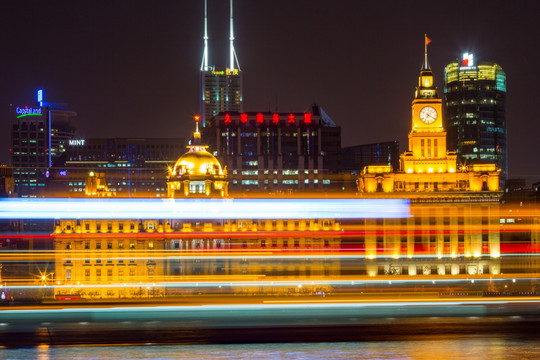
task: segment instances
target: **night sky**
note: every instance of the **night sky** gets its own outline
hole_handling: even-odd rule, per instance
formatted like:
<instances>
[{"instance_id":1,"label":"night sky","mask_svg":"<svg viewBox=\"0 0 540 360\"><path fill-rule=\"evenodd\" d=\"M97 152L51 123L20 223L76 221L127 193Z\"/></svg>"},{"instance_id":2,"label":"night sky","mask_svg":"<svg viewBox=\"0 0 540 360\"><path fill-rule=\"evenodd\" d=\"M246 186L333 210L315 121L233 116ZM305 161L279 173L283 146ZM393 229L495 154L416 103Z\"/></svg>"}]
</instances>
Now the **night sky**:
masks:
<instances>
[{"instance_id":1,"label":"night sky","mask_svg":"<svg viewBox=\"0 0 540 360\"><path fill-rule=\"evenodd\" d=\"M464 52L473 52L476 62L484 60L499 63L507 74L507 119L510 177L526 178L529 183L540 180L540 50L539 1L399 1L235 0L235 45L244 78L244 110L249 111L303 111L315 101L342 127L342 145L346 146L399 139L401 152L407 149L407 135L410 129L410 107L423 58L425 32L432 40L428 52L439 95L443 95L443 67ZM9 105L35 105L35 91L42 87L47 101L68 103L70 108L78 113L77 133L82 137L188 137L193 128L192 116L198 112L199 73L203 47L203 0L151 1L103 0L51 1L3 0L0 6L0 70L1 163L8 163L9 154ZM220 66L228 64L228 0L209 0L210 64Z\"/></svg>"}]
</instances>

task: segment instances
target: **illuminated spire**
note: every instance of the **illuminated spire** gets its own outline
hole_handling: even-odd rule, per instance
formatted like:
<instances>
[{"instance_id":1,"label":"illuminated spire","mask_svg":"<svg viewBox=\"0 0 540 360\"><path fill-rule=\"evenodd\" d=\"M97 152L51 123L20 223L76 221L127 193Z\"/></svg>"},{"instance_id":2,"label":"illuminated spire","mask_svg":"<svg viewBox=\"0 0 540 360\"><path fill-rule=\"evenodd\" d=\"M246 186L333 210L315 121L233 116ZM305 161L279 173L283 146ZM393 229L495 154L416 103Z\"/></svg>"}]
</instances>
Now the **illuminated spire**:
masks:
<instances>
[{"instance_id":1,"label":"illuminated spire","mask_svg":"<svg viewBox=\"0 0 540 360\"><path fill-rule=\"evenodd\" d=\"M208 41L207 20L207 0L204 0L204 38L203 36L204 42L204 46L203 57L201 67L201 71L205 71L209 70L208 61Z\"/></svg>"},{"instance_id":2,"label":"illuminated spire","mask_svg":"<svg viewBox=\"0 0 540 360\"><path fill-rule=\"evenodd\" d=\"M195 115L194 118L196 124L196 128L194 133L193 134L193 141L192 145L200 145L201 143L201 135L199 131L199 126L200 117L199 115Z\"/></svg>"},{"instance_id":3,"label":"illuminated spire","mask_svg":"<svg viewBox=\"0 0 540 360\"><path fill-rule=\"evenodd\" d=\"M230 59L230 69L231 71L235 69L235 59L238 70L240 70L240 68L237 56L234 47L234 41L233 20L233 0L230 0L230 55L229 53Z\"/></svg>"},{"instance_id":4,"label":"illuminated spire","mask_svg":"<svg viewBox=\"0 0 540 360\"><path fill-rule=\"evenodd\" d=\"M427 51L427 46L431 41L432 40L427 37L427 34L425 34L425 57L423 65L421 70L431 70L428 62Z\"/></svg>"}]
</instances>

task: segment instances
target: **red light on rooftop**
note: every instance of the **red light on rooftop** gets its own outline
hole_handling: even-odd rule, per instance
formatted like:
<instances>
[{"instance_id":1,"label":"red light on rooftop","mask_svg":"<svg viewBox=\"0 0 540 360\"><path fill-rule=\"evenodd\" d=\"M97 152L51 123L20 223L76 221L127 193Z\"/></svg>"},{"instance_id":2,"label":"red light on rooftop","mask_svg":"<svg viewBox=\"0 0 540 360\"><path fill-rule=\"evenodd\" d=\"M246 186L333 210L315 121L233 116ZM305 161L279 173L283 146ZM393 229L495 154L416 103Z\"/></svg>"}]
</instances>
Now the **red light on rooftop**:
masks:
<instances>
[{"instance_id":1,"label":"red light on rooftop","mask_svg":"<svg viewBox=\"0 0 540 360\"><path fill-rule=\"evenodd\" d=\"M240 116L240 121L244 124L248 122L248 117L247 113L241 113Z\"/></svg>"},{"instance_id":2,"label":"red light on rooftop","mask_svg":"<svg viewBox=\"0 0 540 360\"><path fill-rule=\"evenodd\" d=\"M256 121L258 124L262 124L263 122L263 115L262 113L258 113L256 116Z\"/></svg>"},{"instance_id":3,"label":"red light on rooftop","mask_svg":"<svg viewBox=\"0 0 540 360\"><path fill-rule=\"evenodd\" d=\"M310 113L305 113L304 116L304 123L307 124L311 124L311 122L312 114Z\"/></svg>"},{"instance_id":4,"label":"red light on rooftop","mask_svg":"<svg viewBox=\"0 0 540 360\"><path fill-rule=\"evenodd\" d=\"M226 115L225 113L224 122L229 124L231 123L231 119L230 114L227 113Z\"/></svg>"},{"instance_id":5,"label":"red light on rooftop","mask_svg":"<svg viewBox=\"0 0 540 360\"><path fill-rule=\"evenodd\" d=\"M274 113L272 117L272 123L274 124L278 124L279 122L279 115L276 113Z\"/></svg>"},{"instance_id":6,"label":"red light on rooftop","mask_svg":"<svg viewBox=\"0 0 540 360\"><path fill-rule=\"evenodd\" d=\"M291 113L290 115L289 113L288 120L288 124L292 124L290 123L294 124L295 122L295 116Z\"/></svg>"}]
</instances>

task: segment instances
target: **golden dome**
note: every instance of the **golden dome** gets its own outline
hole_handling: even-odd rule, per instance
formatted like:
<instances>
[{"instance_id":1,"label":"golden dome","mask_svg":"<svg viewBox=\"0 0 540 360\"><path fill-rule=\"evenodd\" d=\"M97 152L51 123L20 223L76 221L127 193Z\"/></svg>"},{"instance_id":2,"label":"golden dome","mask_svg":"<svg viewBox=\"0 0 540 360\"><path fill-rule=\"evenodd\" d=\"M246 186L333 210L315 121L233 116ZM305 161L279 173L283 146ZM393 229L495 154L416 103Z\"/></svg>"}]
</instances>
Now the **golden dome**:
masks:
<instances>
[{"instance_id":1,"label":"golden dome","mask_svg":"<svg viewBox=\"0 0 540 360\"><path fill-rule=\"evenodd\" d=\"M224 176L223 170L220 163L212 154L208 152L204 146L198 145L193 145L188 152L180 157L176 162L172 170L170 175L174 177L177 176L193 175L206 176L210 175L219 176Z\"/></svg>"}]
</instances>

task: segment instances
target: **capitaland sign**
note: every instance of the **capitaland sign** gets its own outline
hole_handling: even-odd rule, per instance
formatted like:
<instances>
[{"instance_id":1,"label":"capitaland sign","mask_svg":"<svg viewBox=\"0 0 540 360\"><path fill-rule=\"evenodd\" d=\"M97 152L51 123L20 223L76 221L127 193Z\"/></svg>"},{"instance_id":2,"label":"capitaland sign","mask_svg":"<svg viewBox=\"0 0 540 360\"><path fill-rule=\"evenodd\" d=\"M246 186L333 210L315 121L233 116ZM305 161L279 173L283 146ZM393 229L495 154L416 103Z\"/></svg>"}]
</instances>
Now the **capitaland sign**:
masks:
<instances>
[{"instance_id":1,"label":"capitaland sign","mask_svg":"<svg viewBox=\"0 0 540 360\"><path fill-rule=\"evenodd\" d=\"M16 110L16 114L18 114L17 118L19 118L27 116L42 116L42 108L35 108L21 107L17 107Z\"/></svg>"}]
</instances>

